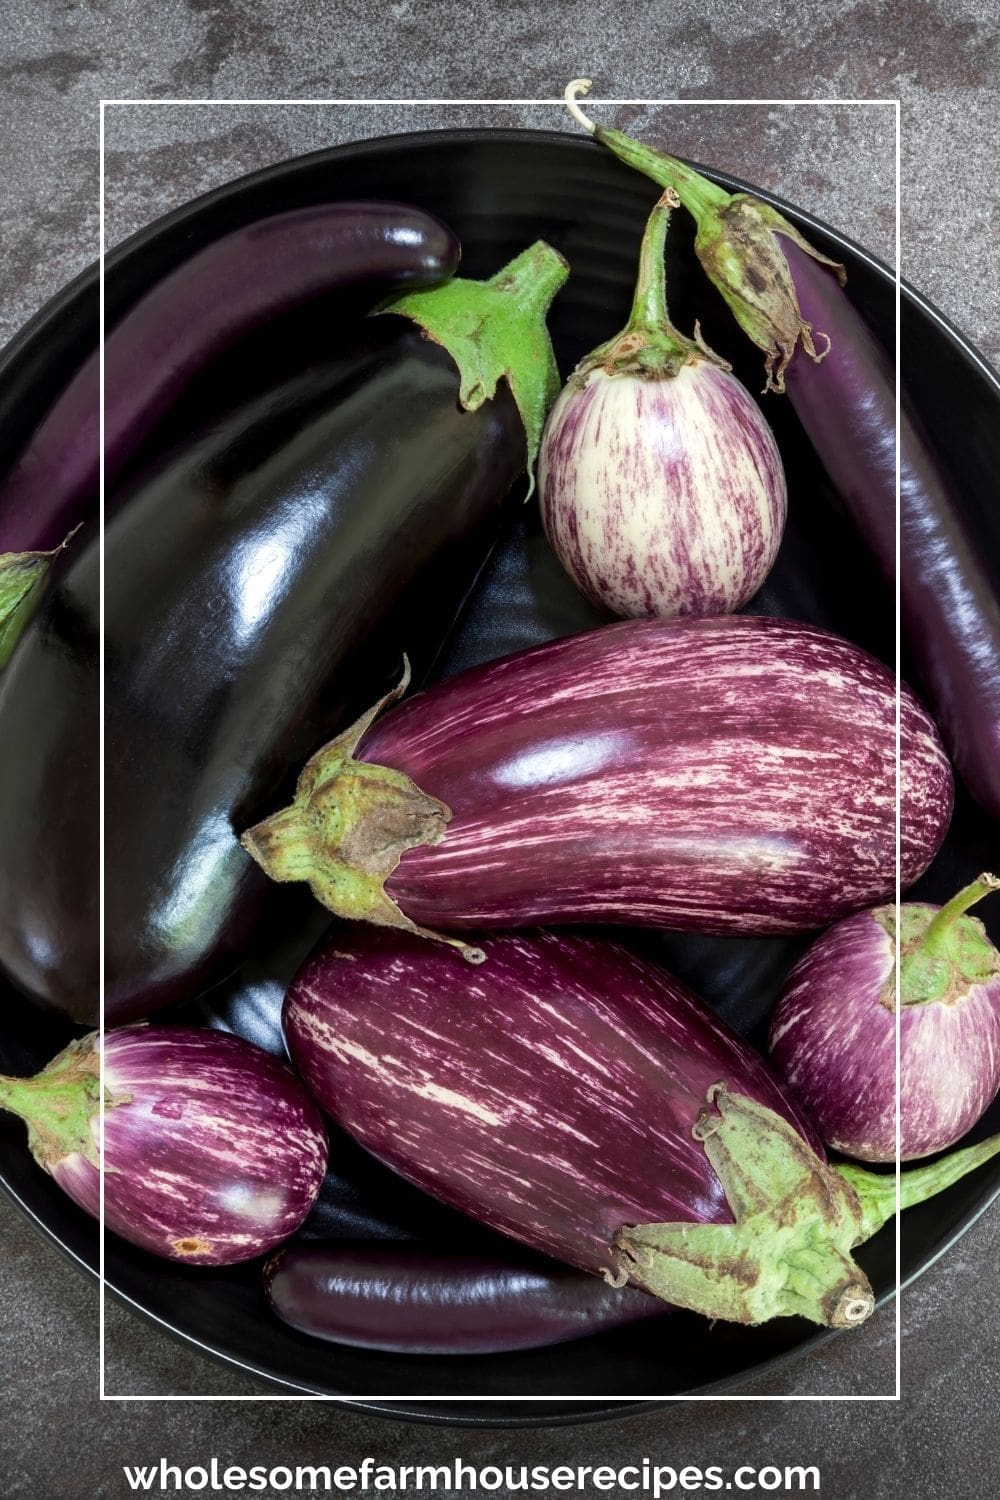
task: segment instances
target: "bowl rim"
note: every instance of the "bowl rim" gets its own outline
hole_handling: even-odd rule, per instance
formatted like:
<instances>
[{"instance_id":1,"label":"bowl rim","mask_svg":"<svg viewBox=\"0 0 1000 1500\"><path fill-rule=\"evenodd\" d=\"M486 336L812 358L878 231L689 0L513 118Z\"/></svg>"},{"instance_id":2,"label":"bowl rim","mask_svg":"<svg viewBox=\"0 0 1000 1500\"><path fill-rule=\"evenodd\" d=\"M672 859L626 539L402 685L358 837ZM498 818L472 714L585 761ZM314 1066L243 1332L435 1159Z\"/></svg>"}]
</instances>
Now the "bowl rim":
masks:
<instances>
[{"instance_id":1,"label":"bowl rim","mask_svg":"<svg viewBox=\"0 0 1000 1500\"><path fill-rule=\"evenodd\" d=\"M468 1410L459 1398L441 1398L435 1402L379 1400L315 1392L204 1342L150 1310L105 1278L105 1286L119 1304L216 1362L243 1373L271 1388L255 1399L322 1401L383 1418L432 1425L490 1429L571 1425L650 1415L691 1399L727 1395L738 1398L740 1385L783 1368L838 1336L838 1330L820 1330L788 1350L684 1394L653 1399L549 1397L524 1403L515 1398L488 1398L507 1412ZM402 132L343 143L290 157L235 177L173 208L105 252L105 278L151 244L192 217L288 176L289 170L358 157L436 146L460 146L487 140L521 145L527 140L582 152L601 149L589 136L569 131L483 127ZM43 304L0 350L0 382L8 378L18 363L64 319L69 308L99 288L100 262L95 260ZM816 232L873 270L894 292L897 278L890 266L848 236L777 195L724 172L682 159L730 192L749 193L781 211L806 232ZM933 321L966 363L972 365L1000 400L1000 375L968 338L905 278L900 278L900 305L911 305ZM34 1210L8 1182L0 1166L0 1190L79 1271L97 1281L100 1269L93 1259L77 1251ZM958 1221L948 1239L899 1285L902 1292L947 1253L1000 1197L1000 1171L990 1189ZM896 1297L895 1287L877 1299L879 1309Z\"/></svg>"}]
</instances>

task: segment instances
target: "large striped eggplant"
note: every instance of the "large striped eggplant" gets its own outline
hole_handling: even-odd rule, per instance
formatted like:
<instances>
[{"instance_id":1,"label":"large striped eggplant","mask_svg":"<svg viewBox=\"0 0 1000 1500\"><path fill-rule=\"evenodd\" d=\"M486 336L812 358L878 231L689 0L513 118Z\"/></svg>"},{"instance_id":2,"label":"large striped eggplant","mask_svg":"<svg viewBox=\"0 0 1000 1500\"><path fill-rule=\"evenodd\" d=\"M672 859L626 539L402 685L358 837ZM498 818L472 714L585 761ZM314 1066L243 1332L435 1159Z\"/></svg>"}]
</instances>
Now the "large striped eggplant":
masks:
<instances>
[{"instance_id":1,"label":"large striped eggplant","mask_svg":"<svg viewBox=\"0 0 1000 1500\"><path fill-rule=\"evenodd\" d=\"M834 1327L862 1323L875 1305L870 1287L849 1253L896 1212L895 1180L852 1168L831 1168L803 1111L752 1048L667 974L620 947L577 935L505 935L486 939L487 963L475 968L443 945L429 945L410 934L356 928L331 940L308 960L287 993L282 1017L292 1059L321 1105L371 1152L407 1179L473 1218L558 1259L713 1317L754 1324L793 1312ZM1000 1137L903 1177L903 1206L919 1201L1000 1150Z\"/></svg>"},{"instance_id":2,"label":"large striped eggplant","mask_svg":"<svg viewBox=\"0 0 1000 1500\"><path fill-rule=\"evenodd\" d=\"M105 1100L103 1148L106 1227L149 1252L190 1265L229 1265L268 1252L298 1229L317 1198L327 1165L327 1141L319 1111L297 1078L275 1057L235 1035L196 1027L149 1028L141 1026L90 1035L67 1046L36 1078L0 1078L0 1108L16 1112L28 1125L28 1144L38 1162L79 1206L96 1218L99 1214L101 1171L100 1073L103 1049Z\"/></svg>"},{"instance_id":3,"label":"large striped eggplant","mask_svg":"<svg viewBox=\"0 0 1000 1500\"><path fill-rule=\"evenodd\" d=\"M525 926L537 922L614 922L714 933L777 934L815 927L888 897L895 888L895 681L885 667L853 645L809 624L763 617L628 621L538 647L460 674L373 721L375 710L307 763L293 804L244 835L245 844L274 879L309 880L315 896L341 915L419 930ZM902 761L902 883L907 886L927 867L945 835L952 804L952 776L933 723L905 687L900 704Z\"/></svg>"}]
</instances>

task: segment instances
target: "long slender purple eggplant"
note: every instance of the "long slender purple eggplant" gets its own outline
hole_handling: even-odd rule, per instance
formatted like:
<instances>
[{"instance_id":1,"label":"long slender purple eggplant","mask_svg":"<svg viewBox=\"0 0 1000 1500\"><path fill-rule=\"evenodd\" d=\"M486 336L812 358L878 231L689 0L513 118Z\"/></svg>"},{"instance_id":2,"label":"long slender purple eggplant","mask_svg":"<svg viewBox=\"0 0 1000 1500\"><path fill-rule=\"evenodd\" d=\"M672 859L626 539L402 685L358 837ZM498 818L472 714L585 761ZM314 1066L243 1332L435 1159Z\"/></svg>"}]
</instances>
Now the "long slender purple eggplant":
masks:
<instances>
[{"instance_id":1,"label":"long slender purple eggplant","mask_svg":"<svg viewBox=\"0 0 1000 1500\"><path fill-rule=\"evenodd\" d=\"M372 671L392 681L405 647L426 673L500 531L512 485L532 462L559 376L544 321L549 303L568 272L562 256L540 241L486 282L455 279L433 290L406 293L390 311L356 323L320 366L281 382L191 441L141 480L104 535L105 872L106 876L105 1023L120 1024L192 997L242 957L280 901L239 843L238 833L288 793L303 758L367 702ZM97 1017L98 891L97 655L101 552L95 539L51 589L0 680L0 784L17 790L0 801L0 965L24 993L89 1024Z\"/></svg>"},{"instance_id":2,"label":"long slender purple eggplant","mask_svg":"<svg viewBox=\"0 0 1000 1500\"><path fill-rule=\"evenodd\" d=\"M411 935L359 928L337 936L308 960L286 995L282 1021L294 1063L323 1107L369 1150L407 1179L473 1218L558 1259L712 1317L751 1324L794 1313L839 1328L863 1322L875 1306L871 1288L850 1254L896 1212L895 1180L857 1169L831 1168L802 1109L753 1049L666 973L618 947L580 936L508 935L486 939L487 963L475 968L444 946L428 947ZM921 1201L1000 1151L999 1137L903 1176L902 1206Z\"/></svg>"},{"instance_id":3,"label":"long slender purple eggplant","mask_svg":"<svg viewBox=\"0 0 1000 1500\"><path fill-rule=\"evenodd\" d=\"M459 245L453 233L431 216L410 206L377 202L336 202L269 216L229 233L186 260L145 295L110 333L105 342L105 479L109 488L190 380L215 356L255 327L337 288L425 286L446 280L458 265ZM40 591L51 549L60 547L69 532L96 510L99 472L99 355L92 354L45 416L0 486L0 666Z\"/></svg>"},{"instance_id":4,"label":"long slender purple eggplant","mask_svg":"<svg viewBox=\"0 0 1000 1500\"><path fill-rule=\"evenodd\" d=\"M866 1161L894 1161L896 1152L896 990L900 992L900 1155L903 1160L924 1157L953 1145L980 1119L1000 1090L1000 956L979 920L964 913L1000 884L995 877L983 875L941 908L921 903L902 904L898 926L895 905L855 914L825 932L790 971L771 1022L770 1048L775 1064L809 1112L827 1145Z\"/></svg>"},{"instance_id":5,"label":"long slender purple eggplant","mask_svg":"<svg viewBox=\"0 0 1000 1500\"><path fill-rule=\"evenodd\" d=\"M808 436L883 573L894 587L896 576L896 380L885 353L843 290L844 269L816 252L778 211L746 194L730 194L677 159L590 121L573 101L590 84L578 79L566 91L573 116L621 159L677 194L698 224L695 249L704 268L748 336L766 352L767 387L787 391ZM899 579L904 632L950 755L967 788L995 818L1000 818L1000 598L964 522L952 486L903 390L899 422L900 518Z\"/></svg>"},{"instance_id":6,"label":"long slender purple eggplant","mask_svg":"<svg viewBox=\"0 0 1000 1500\"><path fill-rule=\"evenodd\" d=\"M135 1027L108 1032L103 1039L105 1102L104 1133L105 1222L108 1229L154 1254L194 1265L229 1265L271 1250L298 1229L317 1197L326 1168L328 1146L320 1113L299 1081L281 1061L237 1036L208 1029ZM66 1047L36 1078L0 1078L0 1106L27 1122L29 1147L38 1162L82 1209L97 1218L100 1199L100 1037L95 1033Z\"/></svg>"},{"instance_id":7,"label":"long slender purple eggplant","mask_svg":"<svg viewBox=\"0 0 1000 1500\"><path fill-rule=\"evenodd\" d=\"M725 362L711 352L697 334L694 340L682 336L669 321L666 307L664 250L671 205L679 201L670 189L653 210L643 240L632 315L622 332L581 360L550 413L539 456L539 497L547 537L570 576L591 600L624 617L720 614L740 608L759 590L774 562L783 532L787 507L784 471L774 438L764 417Z\"/></svg>"},{"instance_id":8,"label":"long slender purple eggplant","mask_svg":"<svg viewBox=\"0 0 1000 1500\"><path fill-rule=\"evenodd\" d=\"M265 1287L271 1307L282 1320L310 1335L340 1343L393 1352L447 1355L506 1352L561 1343L665 1312L662 1303L634 1287L611 1287L602 1280L560 1264L516 1253L457 1252L410 1243L345 1241L337 1242L294 1242L280 1250L265 1266Z\"/></svg>"},{"instance_id":9,"label":"long slender purple eggplant","mask_svg":"<svg viewBox=\"0 0 1000 1500\"><path fill-rule=\"evenodd\" d=\"M763 616L622 622L535 648L463 673L377 718L379 705L307 763L293 804L244 835L243 843L274 879L309 881L316 897L341 915L419 930L602 921L714 933L780 933L808 929L890 896L895 886L895 681L884 666L846 641L810 625ZM944 837L951 811L951 771L930 717L905 688L901 700L902 794L902 881L908 885L927 867Z\"/></svg>"}]
</instances>

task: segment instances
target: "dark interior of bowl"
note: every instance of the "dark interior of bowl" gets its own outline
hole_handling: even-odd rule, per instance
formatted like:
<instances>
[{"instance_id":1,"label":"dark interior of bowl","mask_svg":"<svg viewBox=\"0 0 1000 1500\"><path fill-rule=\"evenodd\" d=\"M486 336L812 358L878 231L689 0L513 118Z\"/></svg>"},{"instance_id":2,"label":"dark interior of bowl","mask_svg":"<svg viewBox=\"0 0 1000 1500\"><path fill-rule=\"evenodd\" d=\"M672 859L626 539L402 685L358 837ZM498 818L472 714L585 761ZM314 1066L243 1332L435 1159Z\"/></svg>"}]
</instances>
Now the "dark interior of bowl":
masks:
<instances>
[{"instance_id":1,"label":"dark interior of bowl","mask_svg":"<svg viewBox=\"0 0 1000 1500\"><path fill-rule=\"evenodd\" d=\"M108 257L108 325L181 256L257 216L331 198L380 197L415 202L453 224L463 243L463 275L486 276L533 239L543 236L566 255L573 273L557 299L550 323L562 372L622 324L628 309L641 230L657 189L584 139L528 132L462 132L392 138L306 157L234 183L162 220ZM567 1345L516 1354L455 1359L384 1354L315 1342L274 1320L262 1297L259 1264L210 1272L176 1268L108 1237L108 1285L173 1330L269 1379L312 1392L368 1396L379 1409L460 1420L558 1420L609 1415L635 1399L732 1386L761 1365L788 1357L826 1336L792 1319L749 1330L676 1313ZM788 402L772 395L763 402L786 461L790 499L789 523L778 563L752 610L815 621L894 661L894 603L819 469ZM985 555L1000 560L1000 513L987 503L1000 462L999 386L937 317L904 292L902 357L906 384L937 438ZM534 506L528 506L492 559L436 669L440 676L503 653L600 623L548 553ZM334 1138L327 1188L304 1233L474 1242L485 1233L401 1183L347 1140ZM779 983L806 940L717 940L632 932L627 939L674 970L736 1027L760 1043ZM7 461L96 337L96 279L90 272L39 315L6 354L0 384L0 427ZM201 1001L198 1013L279 1051L278 1013L283 985L326 921L312 904L294 899L282 935L268 934L240 972ZM180 407L154 441L161 450L201 420L212 404L237 399L258 360L288 364L321 350L357 308L333 298L324 311L274 324L235 353ZM699 317L705 337L755 393L762 387L762 356L742 338L693 258L690 226L677 214L668 249L670 310L683 330ZM17 1124L0 1119L6 1185L52 1237L86 1265L96 1261L94 1228L29 1161ZM902 1276L915 1276L1000 1189L1000 1167L985 1169L904 1218ZM917 893L938 901L998 858L998 829L961 796L947 844ZM819 248L847 262L849 293L887 346L894 336L894 288L891 275L850 244L789 209ZM3 1071L34 1072L65 1040L59 1027L8 993L0 1046ZM888 1228L858 1254L880 1296L888 1295L895 1281L893 1233ZM1000 1129L996 1105L976 1133ZM982 912L1000 938L1000 909ZM459 1397L448 1404L420 1406L427 1397ZM524 1396L554 1398L541 1406L523 1404ZM864 1332L850 1334L864 1359ZM473 1392L495 1404L462 1403Z\"/></svg>"}]
</instances>

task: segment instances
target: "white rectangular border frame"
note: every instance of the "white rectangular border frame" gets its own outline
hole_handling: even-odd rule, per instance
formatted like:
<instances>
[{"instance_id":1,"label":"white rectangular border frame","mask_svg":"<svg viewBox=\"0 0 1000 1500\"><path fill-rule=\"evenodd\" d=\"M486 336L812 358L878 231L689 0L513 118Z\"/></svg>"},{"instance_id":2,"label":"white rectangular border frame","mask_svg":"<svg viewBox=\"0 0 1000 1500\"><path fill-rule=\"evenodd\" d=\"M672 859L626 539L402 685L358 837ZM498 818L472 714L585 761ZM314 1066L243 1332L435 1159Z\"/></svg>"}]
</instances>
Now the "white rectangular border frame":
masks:
<instances>
[{"instance_id":1,"label":"white rectangular border frame","mask_svg":"<svg viewBox=\"0 0 1000 1500\"><path fill-rule=\"evenodd\" d=\"M895 631L896 717L896 920L901 897L900 639L900 469L899 456L901 276L901 106L899 98L875 99L818 98L814 99L710 98L656 99L591 98L587 107L624 106L786 105L892 107L895 113L895 207L894 252L895 305L896 533ZM105 435L105 117L107 108L137 106L269 105L290 106L466 106L524 105L566 108L563 98L294 99L102 98L99 103L99 366L100 404L99 513L102 539L105 515L104 439ZM101 1051L100 1126L101 1153L99 1275L99 1399L103 1402L168 1402L172 1401L378 1403L419 1401L426 1405L458 1399L414 1394L331 1396L303 1392L207 1395L135 1395L108 1393L105 1375L105 1309L106 1303L103 1147L104 1113L104 1055ZM896 1179L897 1211L895 1219L895 1389L887 1394L773 1395L710 1394L630 1396L629 1402L657 1404L689 1402L880 1402L901 1400L900 1075L900 1019L899 974L897 969L896 1026ZM99 674L100 836L99 920L100 924L100 1029L104 1030L105 898L104 873L104 659L102 649ZM593 1396L522 1396L514 1397L462 1396L463 1403L513 1401L543 1404L550 1401L589 1402L602 1398ZM104 559L102 546L100 564L100 636L104 637ZM226 1358L226 1365L259 1379L253 1368ZM185 1342L217 1359L216 1352L185 1335Z\"/></svg>"}]
</instances>

